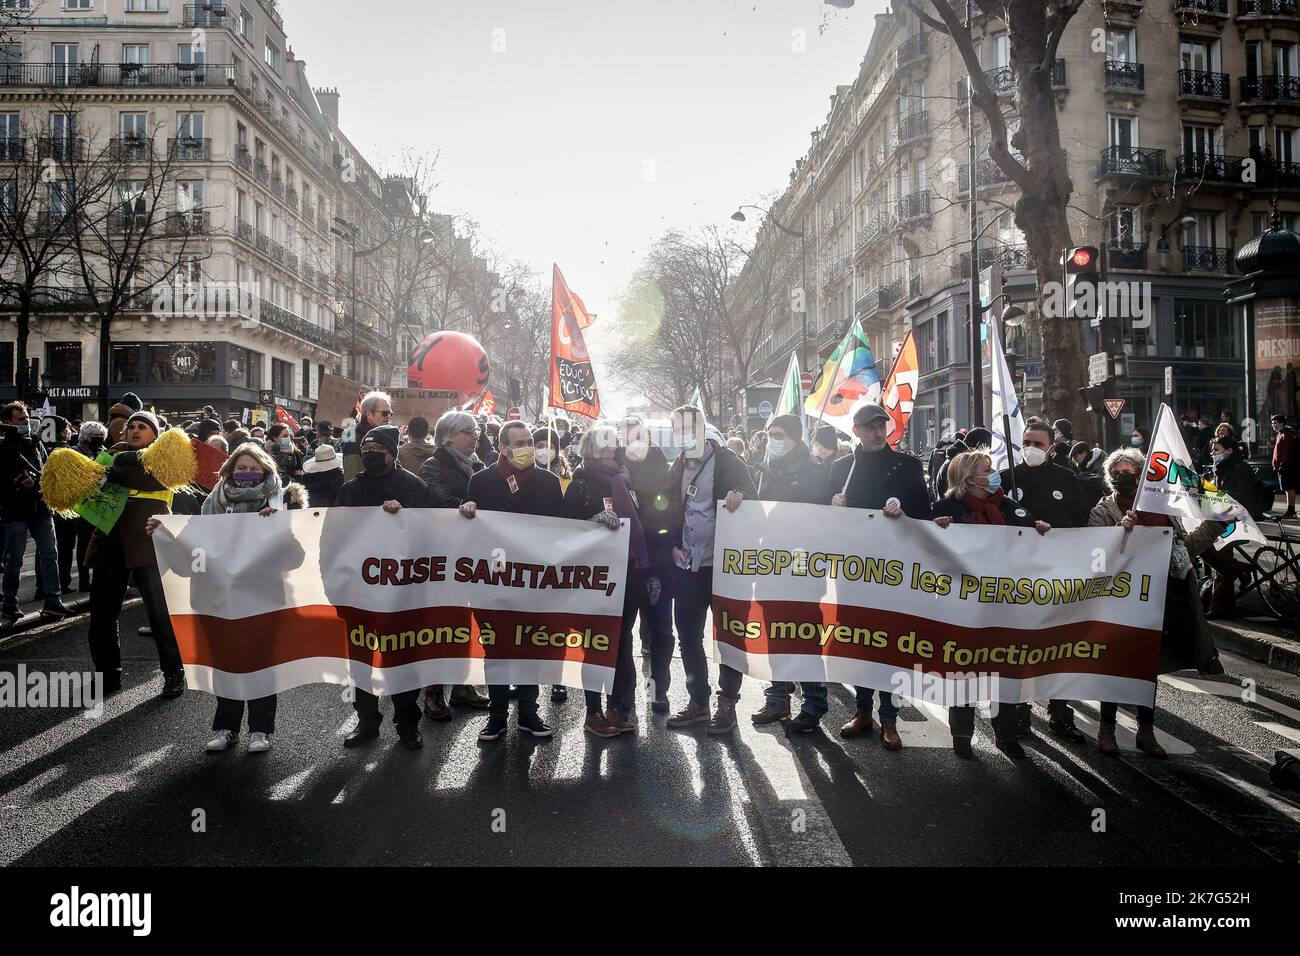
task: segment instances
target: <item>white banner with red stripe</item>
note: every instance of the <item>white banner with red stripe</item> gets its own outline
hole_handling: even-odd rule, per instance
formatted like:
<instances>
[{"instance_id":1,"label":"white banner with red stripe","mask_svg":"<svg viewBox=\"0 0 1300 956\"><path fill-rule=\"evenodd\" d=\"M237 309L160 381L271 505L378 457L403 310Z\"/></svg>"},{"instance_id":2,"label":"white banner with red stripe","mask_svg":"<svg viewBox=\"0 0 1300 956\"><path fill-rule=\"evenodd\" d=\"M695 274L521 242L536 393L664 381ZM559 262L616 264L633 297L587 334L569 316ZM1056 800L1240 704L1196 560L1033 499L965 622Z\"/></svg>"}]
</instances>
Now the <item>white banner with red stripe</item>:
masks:
<instances>
[{"instance_id":1,"label":"white banner with red stripe","mask_svg":"<svg viewBox=\"0 0 1300 956\"><path fill-rule=\"evenodd\" d=\"M955 524L945 529L929 521L885 517L882 512L800 504L747 501L732 515L720 508L714 554L713 613L717 660L749 675L770 680L841 682L947 706L991 701L1016 702L1054 698L1097 700L1150 705L1154 699L1171 541L1168 529L1137 527L1127 538L1121 528L1053 529L1043 537L1031 528Z\"/></svg>"},{"instance_id":2,"label":"white banner with red stripe","mask_svg":"<svg viewBox=\"0 0 1300 956\"><path fill-rule=\"evenodd\" d=\"M626 521L617 532L588 522L481 511L471 520L450 509L405 509L392 515L377 507L285 511L270 515L166 516L153 538L168 607L191 687L245 701L312 682L349 683L376 694L389 694L436 684L557 684L607 692L612 686L623 606L629 533Z\"/></svg>"}]
</instances>

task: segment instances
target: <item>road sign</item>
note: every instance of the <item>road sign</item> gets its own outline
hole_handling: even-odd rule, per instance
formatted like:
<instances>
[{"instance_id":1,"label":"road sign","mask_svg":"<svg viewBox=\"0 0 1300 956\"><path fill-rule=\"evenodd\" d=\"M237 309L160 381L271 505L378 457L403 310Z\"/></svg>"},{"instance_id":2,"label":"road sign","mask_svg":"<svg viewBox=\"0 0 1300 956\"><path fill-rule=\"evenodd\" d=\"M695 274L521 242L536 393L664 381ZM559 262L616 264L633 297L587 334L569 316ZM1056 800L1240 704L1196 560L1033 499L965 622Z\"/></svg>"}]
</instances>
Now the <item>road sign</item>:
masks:
<instances>
[{"instance_id":1,"label":"road sign","mask_svg":"<svg viewBox=\"0 0 1300 956\"><path fill-rule=\"evenodd\" d=\"M813 376L811 372L805 371L800 373L800 385L802 392L806 395L812 391L813 385Z\"/></svg>"},{"instance_id":2,"label":"road sign","mask_svg":"<svg viewBox=\"0 0 1300 956\"><path fill-rule=\"evenodd\" d=\"M274 404L274 396L272 390L263 389L259 391L259 404L264 405L270 405Z\"/></svg>"},{"instance_id":3,"label":"road sign","mask_svg":"<svg viewBox=\"0 0 1300 956\"><path fill-rule=\"evenodd\" d=\"M1104 351L1090 355L1088 367L1089 373L1089 386L1095 386L1101 384L1109 377L1109 354Z\"/></svg>"},{"instance_id":4,"label":"road sign","mask_svg":"<svg viewBox=\"0 0 1300 956\"><path fill-rule=\"evenodd\" d=\"M1112 420L1118 420L1125 403L1125 399L1104 399L1103 403L1108 414Z\"/></svg>"},{"instance_id":5,"label":"road sign","mask_svg":"<svg viewBox=\"0 0 1300 956\"><path fill-rule=\"evenodd\" d=\"M1164 394L1167 396L1173 396L1173 366L1166 366L1164 369Z\"/></svg>"},{"instance_id":6,"label":"road sign","mask_svg":"<svg viewBox=\"0 0 1300 956\"><path fill-rule=\"evenodd\" d=\"M507 414L508 420L521 420L521 410L519 406L510 407Z\"/></svg>"},{"instance_id":7,"label":"road sign","mask_svg":"<svg viewBox=\"0 0 1300 956\"><path fill-rule=\"evenodd\" d=\"M774 407L771 401L764 400L758 404L758 416L764 419L766 419L772 415L774 410Z\"/></svg>"}]
</instances>

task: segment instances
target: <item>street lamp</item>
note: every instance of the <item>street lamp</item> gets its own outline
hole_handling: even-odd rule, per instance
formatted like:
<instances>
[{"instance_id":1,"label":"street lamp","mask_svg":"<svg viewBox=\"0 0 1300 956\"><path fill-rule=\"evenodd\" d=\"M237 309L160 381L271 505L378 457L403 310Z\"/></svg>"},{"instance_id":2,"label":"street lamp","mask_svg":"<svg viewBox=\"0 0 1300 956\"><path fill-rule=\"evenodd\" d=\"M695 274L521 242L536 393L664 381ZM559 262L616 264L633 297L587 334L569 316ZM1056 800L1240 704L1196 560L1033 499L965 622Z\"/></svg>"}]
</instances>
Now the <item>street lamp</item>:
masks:
<instances>
[{"instance_id":1,"label":"street lamp","mask_svg":"<svg viewBox=\"0 0 1300 956\"><path fill-rule=\"evenodd\" d=\"M807 312L807 302L808 294L806 278L806 236L804 230L796 230L784 225L773 217L769 210L749 204L742 204L730 217L733 221L742 222L747 221L743 209L752 209L762 213L765 221L769 222L784 234L800 239L801 275L801 298L802 336L800 362L800 369L807 369L808 349Z\"/></svg>"}]
</instances>

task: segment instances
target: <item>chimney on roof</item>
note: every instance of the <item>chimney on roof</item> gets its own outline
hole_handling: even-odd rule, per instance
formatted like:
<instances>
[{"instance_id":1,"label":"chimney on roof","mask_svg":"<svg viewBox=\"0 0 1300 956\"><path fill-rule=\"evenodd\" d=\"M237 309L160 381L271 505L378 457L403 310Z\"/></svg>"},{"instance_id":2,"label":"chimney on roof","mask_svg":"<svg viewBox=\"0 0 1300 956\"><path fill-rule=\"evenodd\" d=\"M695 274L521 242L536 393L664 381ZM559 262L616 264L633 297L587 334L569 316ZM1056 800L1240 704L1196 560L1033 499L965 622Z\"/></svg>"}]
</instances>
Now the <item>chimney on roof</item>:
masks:
<instances>
[{"instance_id":1,"label":"chimney on roof","mask_svg":"<svg viewBox=\"0 0 1300 956\"><path fill-rule=\"evenodd\" d=\"M315 94L322 110L329 119L337 126L339 122L339 101L340 97L337 86L330 88L319 88L315 90Z\"/></svg>"}]
</instances>

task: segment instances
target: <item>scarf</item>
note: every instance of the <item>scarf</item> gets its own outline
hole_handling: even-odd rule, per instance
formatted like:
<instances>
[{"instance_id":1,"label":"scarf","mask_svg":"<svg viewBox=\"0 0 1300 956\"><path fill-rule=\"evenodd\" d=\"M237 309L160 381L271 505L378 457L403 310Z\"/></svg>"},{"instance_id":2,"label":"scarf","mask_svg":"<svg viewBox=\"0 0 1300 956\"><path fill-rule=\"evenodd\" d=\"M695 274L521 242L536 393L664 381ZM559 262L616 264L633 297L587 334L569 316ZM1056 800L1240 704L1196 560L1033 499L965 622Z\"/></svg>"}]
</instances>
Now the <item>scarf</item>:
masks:
<instances>
[{"instance_id":1,"label":"scarf","mask_svg":"<svg viewBox=\"0 0 1300 956\"><path fill-rule=\"evenodd\" d=\"M1168 527L1171 523L1167 516L1143 511L1136 511L1137 525L1151 527ZM1122 515L1133 509L1135 496L1125 497L1116 492L1115 498Z\"/></svg>"},{"instance_id":2,"label":"scarf","mask_svg":"<svg viewBox=\"0 0 1300 956\"><path fill-rule=\"evenodd\" d=\"M496 464L499 473L503 480L507 480L510 475L514 475L520 487L524 486L534 471L535 465L523 470L516 469L511 462L511 458L508 450L502 450L499 454Z\"/></svg>"},{"instance_id":3,"label":"scarf","mask_svg":"<svg viewBox=\"0 0 1300 956\"><path fill-rule=\"evenodd\" d=\"M1006 495L1000 488L995 494L981 498L972 493L967 493L961 500L971 513L967 523L974 524L997 525L1005 525L1006 521L1002 514L1000 506Z\"/></svg>"},{"instance_id":4,"label":"scarf","mask_svg":"<svg viewBox=\"0 0 1300 956\"><path fill-rule=\"evenodd\" d=\"M642 571L650 566L649 554L644 533L634 500L628 489L629 474L626 468L613 461L593 459L584 463L583 469L608 482L615 513L621 518L628 519L631 533L630 544L630 555L635 568Z\"/></svg>"},{"instance_id":5,"label":"scarf","mask_svg":"<svg viewBox=\"0 0 1300 956\"><path fill-rule=\"evenodd\" d=\"M462 454L448 444L443 446L453 459L456 464L467 477L472 477L476 470L476 465L481 466L481 461L476 454L472 453L469 457Z\"/></svg>"},{"instance_id":6,"label":"scarf","mask_svg":"<svg viewBox=\"0 0 1300 956\"><path fill-rule=\"evenodd\" d=\"M226 479L219 481L202 505L201 514L205 515L229 513L256 513L266 506L267 502L281 491L281 482L277 473L270 473L261 484L250 488L239 488Z\"/></svg>"}]
</instances>

